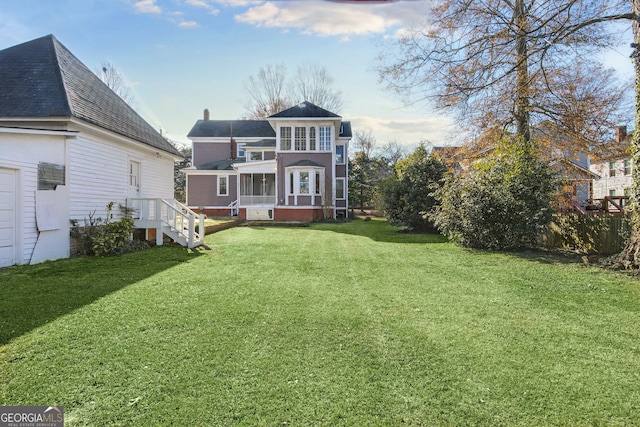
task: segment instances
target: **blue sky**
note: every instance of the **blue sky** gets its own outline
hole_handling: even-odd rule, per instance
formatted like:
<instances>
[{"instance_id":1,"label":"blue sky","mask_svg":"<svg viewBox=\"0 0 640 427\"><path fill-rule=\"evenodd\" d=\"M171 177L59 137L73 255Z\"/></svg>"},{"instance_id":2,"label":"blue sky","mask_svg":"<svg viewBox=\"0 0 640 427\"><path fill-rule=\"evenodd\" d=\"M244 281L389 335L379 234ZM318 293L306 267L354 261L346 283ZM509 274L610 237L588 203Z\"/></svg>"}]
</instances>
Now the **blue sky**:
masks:
<instances>
[{"instance_id":1,"label":"blue sky","mask_svg":"<svg viewBox=\"0 0 640 427\"><path fill-rule=\"evenodd\" d=\"M318 63L327 69L344 98L343 119L351 121L354 131L370 129L380 145L393 140L410 147L422 141L446 144L452 141L456 132L452 119L434 114L427 106L405 107L397 96L384 90L374 70L376 58L397 33L425 15L426 1L403 0L382 4L370 3L360 4L315 0L262 1L254 0L3 0L0 4L0 50L51 33L91 69L97 69L104 60L114 64L133 88L136 108L155 128L161 127L171 139L179 143L188 143L186 135L206 107L210 110L212 119L236 119L242 115L249 100L243 83L264 65L284 63L291 74L299 64ZM627 48L622 47L608 53L604 58L606 63L631 74Z\"/></svg>"}]
</instances>

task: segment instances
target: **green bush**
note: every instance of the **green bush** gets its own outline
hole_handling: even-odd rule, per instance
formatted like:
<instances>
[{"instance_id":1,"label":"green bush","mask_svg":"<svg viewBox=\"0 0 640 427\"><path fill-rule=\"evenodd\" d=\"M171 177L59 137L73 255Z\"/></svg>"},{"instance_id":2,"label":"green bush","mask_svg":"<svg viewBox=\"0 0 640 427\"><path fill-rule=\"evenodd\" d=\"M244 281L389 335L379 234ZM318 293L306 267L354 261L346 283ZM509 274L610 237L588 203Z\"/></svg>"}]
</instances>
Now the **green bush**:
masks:
<instances>
[{"instance_id":1,"label":"green bush","mask_svg":"<svg viewBox=\"0 0 640 427\"><path fill-rule=\"evenodd\" d=\"M385 214L391 224L404 227L411 231L418 232L426 232L435 230L433 223L429 216L437 202L432 194L441 184L447 167L436 158L429 156L425 147L421 144L414 152L406 158L398 161L396 165L396 176L383 180L380 184L380 192Z\"/></svg>"},{"instance_id":2,"label":"green bush","mask_svg":"<svg viewBox=\"0 0 640 427\"><path fill-rule=\"evenodd\" d=\"M85 255L93 255L100 256L117 254L126 252L131 239L131 235L134 228L134 222L127 208L120 206L123 215L120 220L114 221L114 215L113 213L114 203L110 202L107 206L107 215L105 219L99 217L95 217L95 211L89 215L84 221L84 226L80 226L77 220L72 220L71 237L75 239L78 243L78 253Z\"/></svg>"},{"instance_id":3,"label":"green bush","mask_svg":"<svg viewBox=\"0 0 640 427\"><path fill-rule=\"evenodd\" d=\"M539 160L532 146L521 141L509 141L505 139L500 141L498 149L484 159L474 164L469 173L463 176L450 177L446 180L445 185L435 192L435 196L439 203L432 217L439 230L453 241L466 247L482 249L517 249L535 246L540 231L553 218L550 203L556 187L556 181L550 167L545 163Z\"/></svg>"}]
</instances>

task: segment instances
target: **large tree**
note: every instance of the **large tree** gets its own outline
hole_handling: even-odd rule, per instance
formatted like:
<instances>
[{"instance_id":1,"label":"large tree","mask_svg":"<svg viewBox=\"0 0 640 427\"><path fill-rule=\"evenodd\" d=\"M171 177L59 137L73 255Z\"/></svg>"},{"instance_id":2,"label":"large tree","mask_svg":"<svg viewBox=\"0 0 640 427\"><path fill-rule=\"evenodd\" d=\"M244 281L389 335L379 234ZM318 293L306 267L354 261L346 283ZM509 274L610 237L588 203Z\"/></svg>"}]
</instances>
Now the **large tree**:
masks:
<instances>
[{"instance_id":1,"label":"large tree","mask_svg":"<svg viewBox=\"0 0 640 427\"><path fill-rule=\"evenodd\" d=\"M342 110L342 93L335 88L333 79L323 66L316 64L307 64L298 66L295 74L290 78L285 64L270 64L260 68L257 74L249 77L245 84L245 88L250 99L246 106L245 119L261 120L304 101L310 102L331 112L338 113Z\"/></svg>"},{"instance_id":2,"label":"large tree","mask_svg":"<svg viewBox=\"0 0 640 427\"><path fill-rule=\"evenodd\" d=\"M132 105L134 100L134 96L130 86L128 85L119 69L113 64L107 61L106 61L101 64L101 68L95 72L105 84L122 99L128 104Z\"/></svg>"},{"instance_id":3,"label":"large tree","mask_svg":"<svg viewBox=\"0 0 640 427\"><path fill-rule=\"evenodd\" d=\"M467 126L483 129L498 127L506 128L519 136L527 143L531 140L531 125L548 119L560 127L565 123L578 124L582 127L570 129L576 136L596 134L592 129L613 128L620 117L601 113L580 124L577 118L581 111L568 110L562 100L579 97L583 89L575 85L583 78L599 74L603 70L596 62L586 60L591 54L618 42L618 34L607 25L609 21L632 18L627 0L436 0L428 22L415 27L400 38L391 53L386 55L379 69L381 78L393 89L409 97L414 102L433 100L438 108L457 113Z\"/></svg>"}]
</instances>

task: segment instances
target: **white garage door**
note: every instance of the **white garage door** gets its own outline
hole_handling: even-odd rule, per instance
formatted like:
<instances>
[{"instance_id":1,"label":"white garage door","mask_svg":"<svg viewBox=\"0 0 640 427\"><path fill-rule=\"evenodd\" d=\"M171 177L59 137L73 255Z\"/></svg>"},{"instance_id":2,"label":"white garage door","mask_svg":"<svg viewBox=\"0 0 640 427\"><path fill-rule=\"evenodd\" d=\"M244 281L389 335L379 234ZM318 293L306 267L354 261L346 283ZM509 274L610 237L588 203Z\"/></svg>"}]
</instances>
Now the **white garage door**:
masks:
<instances>
[{"instance_id":1,"label":"white garage door","mask_svg":"<svg viewBox=\"0 0 640 427\"><path fill-rule=\"evenodd\" d=\"M16 257L16 171L9 169L0 168L0 267L11 266L17 262Z\"/></svg>"}]
</instances>

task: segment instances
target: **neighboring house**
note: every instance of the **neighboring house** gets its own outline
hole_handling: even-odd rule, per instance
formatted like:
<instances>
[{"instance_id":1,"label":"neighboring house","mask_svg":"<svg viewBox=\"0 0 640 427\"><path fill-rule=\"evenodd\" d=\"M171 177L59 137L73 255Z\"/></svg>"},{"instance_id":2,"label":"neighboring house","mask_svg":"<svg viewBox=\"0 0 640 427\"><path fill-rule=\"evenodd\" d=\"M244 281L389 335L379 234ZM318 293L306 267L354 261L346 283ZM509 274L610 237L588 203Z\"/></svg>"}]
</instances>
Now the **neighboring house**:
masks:
<instances>
[{"instance_id":1,"label":"neighboring house","mask_svg":"<svg viewBox=\"0 0 640 427\"><path fill-rule=\"evenodd\" d=\"M186 175L186 200L189 207L212 216L235 215L248 220L311 221L326 218L342 218L347 216L348 204L348 145L352 135L350 122L342 121L341 117L308 102L303 103L273 115L266 120L210 120L208 110L204 110L204 119L197 121L188 135L193 144L192 167L183 169Z\"/></svg>"},{"instance_id":2,"label":"neighboring house","mask_svg":"<svg viewBox=\"0 0 640 427\"><path fill-rule=\"evenodd\" d=\"M66 257L70 255L70 220L84 221L91 213L104 218L106 205L111 202L124 205L128 200L146 198L173 198L174 162L182 157L178 151L109 88L53 36L50 35L0 51L0 267Z\"/></svg>"},{"instance_id":3,"label":"neighboring house","mask_svg":"<svg viewBox=\"0 0 640 427\"><path fill-rule=\"evenodd\" d=\"M614 141L608 146L598 152L591 161L590 170L601 177L593 182L593 199L602 199L609 197L629 196L632 185L632 162L628 151L630 143L631 135L627 134L627 130L626 126L621 126L616 129L616 136Z\"/></svg>"}]
</instances>

